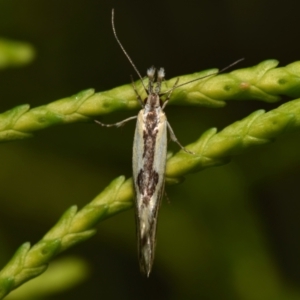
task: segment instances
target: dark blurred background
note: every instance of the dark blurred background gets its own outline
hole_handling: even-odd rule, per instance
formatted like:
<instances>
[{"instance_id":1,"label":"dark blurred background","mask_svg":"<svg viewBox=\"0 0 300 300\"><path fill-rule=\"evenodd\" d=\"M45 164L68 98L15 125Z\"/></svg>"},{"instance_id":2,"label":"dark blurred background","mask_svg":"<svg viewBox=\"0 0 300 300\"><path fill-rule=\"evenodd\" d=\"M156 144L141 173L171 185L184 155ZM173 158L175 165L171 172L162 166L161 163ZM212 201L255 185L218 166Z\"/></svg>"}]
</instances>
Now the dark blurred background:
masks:
<instances>
[{"instance_id":1,"label":"dark blurred background","mask_svg":"<svg viewBox=\"0 0 300 300\"><path fill-rule=\"evenodd\" d=\"M153 272L148 280L139 274L136 250L134 211L130 210L99 224L96 236L59 256L75 255L82 258L91 270L88 278L75 287L42 299L204 299L281 300L300 299L299 188L300 173L299 136L298 132L278 138L274 143L253 150L234 158L230 164L188 176L184 184L166 189L171 203L163 202L159 217L158 244ZM235 68L252 66L266 59L279 59L281 67L300 59L299 20L300 1L287 0L283 2L267 0L257 1L140 1L54 0L50 1L32 0L1 0L0 5L0 36L32 43L36 49L37 55L33 63L25 67L2 70L0 74L0 112L28 102L32 107L40 106L91 87L103 91L130 82L130 74L135 74L114 39L110 23L111 9L115 8L117 32L122 42L142 74L152 65L165 67L168 78L216 67L221 68L240 58L246 59ZM131 176L131 154L134 126L134 122L119 130L101 128L90 122L54 127L36 133L33 139L1 144L0 152L0 261L3 266L20 244L26 241L37 242L58 219L67 208L74 204L81 207L93 199L111 180L120 175ZM171 106L167 107L168 118L182 144L193 142L208 128L216 126L219 130L261 108L268 110L275 108L288 99L271 104L258 101L229 101L225 108L215 109ZM115 114L107 117L106 122L118 121L136 112ZM178 146L170 144L170 149L177 152Z\"/></svg>"}]
</instances>

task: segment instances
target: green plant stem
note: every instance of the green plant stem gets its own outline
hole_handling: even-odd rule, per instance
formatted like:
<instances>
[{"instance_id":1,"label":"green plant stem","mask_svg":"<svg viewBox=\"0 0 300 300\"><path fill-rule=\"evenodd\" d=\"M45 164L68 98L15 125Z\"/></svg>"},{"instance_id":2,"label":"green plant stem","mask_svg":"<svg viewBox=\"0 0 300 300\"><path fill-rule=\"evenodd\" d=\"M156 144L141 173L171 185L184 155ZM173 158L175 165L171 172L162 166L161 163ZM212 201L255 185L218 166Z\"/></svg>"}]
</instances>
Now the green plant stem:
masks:
<instances>
[{"instance_id":1,"label":"green plant stem","mask_svg":"<svg viewBox=\"0 0 300 300\"><path fill-rule=\"evenodd\" d=\"M300 62L295 62L284 67L276 68L278 61L274 60L266 60L255 66L243 69L233 71L229 73L216 76L207 77L201 80L185 85L174 90L170 104L181 105L192 105L214 107L221 107L225 105L227 100L238 100L249 99L273 102L280 100L280 95L286 95L292 97L300 97ZM43 129L51 126L76 122L92 121L97 116L109 114L115 111L123 111L137 109L139 105L131 83L105 92L94 93L93 89L86 90L70 97L58 100L46 105L31 109L27 104L19 106L0 114L0 141L3 142L31 137L34 131ZM217 69L213 69L190 75L180 76L180 84L209 74L215 73ZM177 77L165 82L166 89L171 88L175 84ZM144 96L144 92L140 82L136 82L136 86L140 94Z\"/></svg>"},{"instance_id":2,"label":"green plant stem","mask_svg":"<svg viewBox=\"0 0 300 300\"><path fill-rule=\"evenodd\" d=\"M188 173L198 172L204 168L221 165L228 162L232 156L242 153L247 150L270 142L280 135L286 133L300 129L300 98L286 103L273 110L266 113L264 110L259 110L250 114L249 116L228 126L218 133L216 128L210 129L203 133L201 137L195 142L187 146L186 148L196 153L196 155L189 155L182 150L168 160L166 172L166 177L175 180L179 180L179 177L184 176Z\"/></svg>"},{"instance_id":3,"label":"green plant stem","mask_svg":"<svg viewBox=\"0 0 300 300\"><path fill-rule=\"evenodd\" d=\"M124 175L120 177L111 182L112 183L91 202L77 212L77 207L73 206L66 211L54 227L37 243L32 248L28 242L21 245L7 265L0 271L0 299L2 299L12 290L29 280L39 275L45 271L50 260L59 253L69 248L74 245L87 239L94 235L96 231L93 227L100 221L132 206L132 185L130 179L125 181Z\"/></svg>"}]
</instances>

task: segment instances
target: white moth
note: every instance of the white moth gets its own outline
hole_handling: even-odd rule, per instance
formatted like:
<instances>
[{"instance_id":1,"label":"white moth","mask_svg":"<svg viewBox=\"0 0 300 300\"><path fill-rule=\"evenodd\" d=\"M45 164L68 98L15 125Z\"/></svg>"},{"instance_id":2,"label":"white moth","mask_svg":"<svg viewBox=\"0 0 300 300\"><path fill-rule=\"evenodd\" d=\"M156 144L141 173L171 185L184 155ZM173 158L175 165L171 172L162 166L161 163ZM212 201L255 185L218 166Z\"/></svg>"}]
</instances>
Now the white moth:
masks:
<instances>
[{"instance_id":1,"label":"white moth","mask_svg":"<svg viewBox=\"0 0 300 300\"><path fill-rule=\"evenodd\" d=\"M164 191L165 171L167 151L167 126L169 129L172 140L178 142L168 122L163 109L166 104L171 93L170 92L166 101L161 105L160 93L161 83L164 78L164 71L161 67L158 71L155 85L155 76L156 70L152 66L147 72L149 83L147 92L148 94L143 107L138 114L133 146L133 176L136 199L135 203L136 209L136 217L140 270L148 276L149 276L153 264L156 239L156 234L158 211Z\"/></svg>"},{"instance_id":2,"label":"white moth","mask_svg":"<svg viewBox=\"0 0 300 300\"><path fill-rule=\"evenodd\" d=\"M178 85L178 79L172 88L166 92L161 93L161 84L165 76L164 68L160 68L157 72L153 66L147 70L148 84L148 88L145 87L143 79L135 65L125 50L117 36L114 23L114 10L112 10L112 26L115 37L119 45L140 78L148 97L143 102L137 91L135 85L133 85L138 100L142 107L137 116L131 117L115 124L104 124L95 120L100 125L109 127L114 126L118 127L129 121L137 118L133 147L133 178L135 193L135 208L139 263L141 272L149 276L153 265L155 248L158 212L161 200L164 193L165 173L167 150L167 127L169 131L171 139L177 143L183 150L191 154L194 154L187 150L180 144L167 120L164 109L169 100L174 89L178 87L200 79L220 73L222 71ZM163 103L160 97L163 95L167 95Z\"/></svg>"}]
</instances>

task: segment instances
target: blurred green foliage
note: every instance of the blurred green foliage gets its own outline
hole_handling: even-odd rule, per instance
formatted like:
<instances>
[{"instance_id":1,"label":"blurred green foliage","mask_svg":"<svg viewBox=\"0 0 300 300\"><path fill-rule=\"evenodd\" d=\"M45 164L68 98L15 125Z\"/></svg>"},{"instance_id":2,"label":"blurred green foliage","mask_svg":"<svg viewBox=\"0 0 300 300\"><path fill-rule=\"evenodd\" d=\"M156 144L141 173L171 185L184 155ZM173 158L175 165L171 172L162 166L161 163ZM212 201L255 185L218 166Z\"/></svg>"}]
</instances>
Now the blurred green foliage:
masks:
<instances>
[{"instance_id":1,"label":"blurred green foliage","mask_svg":"<svg viewBox=\"0 0 300 300\"><path fill-rule=\"evenodd\" d=\"M34 49L30 44L22 42L8 40L6 39L0 38L0 69L2 69L10 67L17 67L22 66L29 63L34 59L35 53Z\"/></svg>"}]
</instances>

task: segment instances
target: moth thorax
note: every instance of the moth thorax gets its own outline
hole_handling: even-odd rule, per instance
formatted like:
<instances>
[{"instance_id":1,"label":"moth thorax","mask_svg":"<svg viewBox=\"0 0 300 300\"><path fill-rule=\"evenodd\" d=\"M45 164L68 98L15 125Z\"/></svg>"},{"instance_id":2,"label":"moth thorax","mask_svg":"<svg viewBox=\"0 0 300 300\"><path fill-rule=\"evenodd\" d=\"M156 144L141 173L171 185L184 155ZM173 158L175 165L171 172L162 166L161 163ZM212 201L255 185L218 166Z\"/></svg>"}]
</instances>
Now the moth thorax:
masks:
<instances>
[{"instance_id":1,"label":"moth thorax","mask_svg":"<svg viewBox=\"0 0 300 300\"><path fill-rule=\"evenodd\" d=\"M146 106L149 106L149 108L156 108L161 106L161 103L159 95L156 93L151 93L146 100Z\"/></svg>"}]
</instances>

